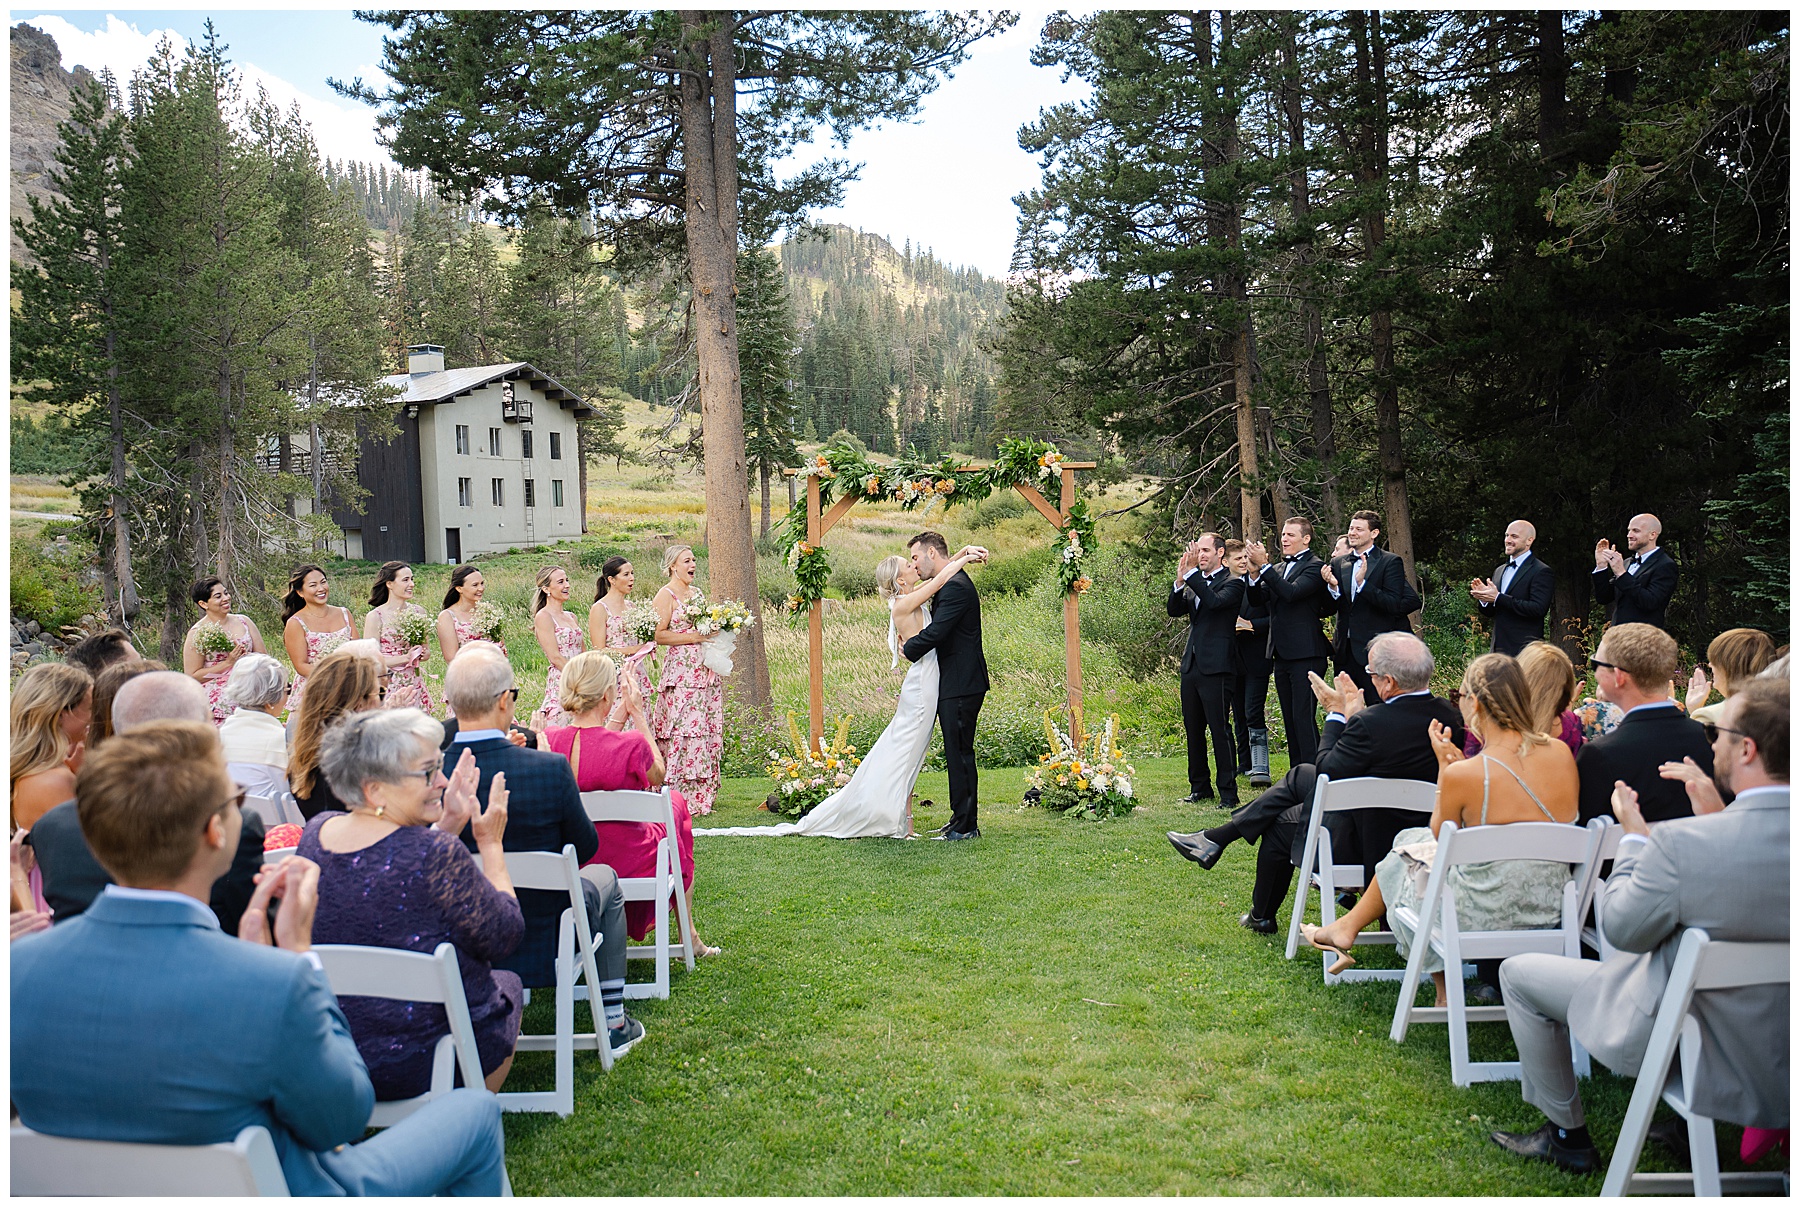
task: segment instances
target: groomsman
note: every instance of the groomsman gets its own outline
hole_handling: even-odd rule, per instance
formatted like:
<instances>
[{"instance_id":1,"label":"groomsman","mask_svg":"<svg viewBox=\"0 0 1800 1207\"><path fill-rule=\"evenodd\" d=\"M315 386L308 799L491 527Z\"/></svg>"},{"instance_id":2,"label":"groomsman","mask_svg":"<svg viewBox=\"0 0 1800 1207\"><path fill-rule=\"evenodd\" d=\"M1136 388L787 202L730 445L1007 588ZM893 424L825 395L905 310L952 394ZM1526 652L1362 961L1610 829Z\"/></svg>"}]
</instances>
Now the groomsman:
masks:
<instances>
[{"instance_id":1,"label":"groomsman","mask_svg":"<svg viewBox=\"0 0 1800 1207\"><path fill-rule=\"evenodd\" d=\"M1265 600L1252 597L1249 580L1250 564L1246 543L1234 539L1225 542L1227 565L1233 576L1245 582L1246 589L1236 623L1236 672L1239 688L1232 699L1237 766L1247 768L1250 786L1264 789L1272 784L1269 767L1269 742L1266 718L1266 700L1272 668L1268 650L1270 611Z\"/></svg>"},{"instance_id":2,"label":"groomsman","mask_svg":"<svg viewBox=\"0 0 1800 1207\"><path fill-rule=\"evenodd\" d=\"M1545 638L1545 619L1554 597L1554 571L1530 552L1536 536L1534 525L1520 519L1509 524L1503 537L1507 561L1496 567L1491 580L1471 579L1470 590L1482 613L1492 624L1491 651L1516 656L1528 643Z\"/></svg>"},{"instance_id":3,"label":"groomsman","mask_svg":"<svg viewBox=\"0 0 1800 1207\"><path fill-rule=\"evenodd\" d=\"M1679 580L1679 564L1657 544L1663 526L1656 516L1646 513L1633 516L1627 528L1627 547L1632 556L1627 560L1604 537L1596 543L1593 582L1594 597L1604 605L1610 605L1609 624L1647 623L1669 632L1665 611Z\"/></svg>"},{"instance_id":4,"label":"groomsman","mask_svg":"<svg viewBox=\"0 0 1800 1207\"><path fill-rule=\"evenodd\" d=\"M1278 543L1283 557L1278 565L1271 565L1265 546L1258 542L1247 547L1252 570L1248 599L1266 604L1270 614L1267 646L1292 765L1315 762L1319 737L1315 698L1307 675L1324 675L1329 648L1320 619L1333 609L1321 574L1326 564L1310 551L1313 525L1297 515L1284 523Z\"/></svg>"},{"instance_id":5,"label":"groomsman","mask_svg":"<svg viewBox=\"0 0 1800 1207\"><path fill-rule=\"evenodd\" d=\"M1190 619L1190 632L1180 666L1180 697L1187 742L1190 795L1183 799L1192 802L1213 798L1214 790L1208 779L1207 736L1211 735L1218 793L1222 807L1237 808L1236 772L1228 704L1238 685L1235 670L1235 627L1245 585L1224 566L1224 541L1217 533L1207 532L1191 543L1183 554L1167 604L1168 615Z\"/></svg>"},{"instance_id":6,"label":"groomsman","mask_svg":"<svg viewBox=\"0 0 1800 1207\"><path fill-rule=\"evenodd\" d=\"M1378 513L1366 510L1354 512L1346 535L1351 552L1336 559L1321 572L1329 596L1335 601L1338 619L1333 654L1339 671L1350 675L1371 707L1380 701L1365 667L1369 639L1383 632L1413 632L1407 616L1422 607L1421 597L1405 578L1402 558L1375 545L1382 524Z\"/></svg>"}]
</instances>

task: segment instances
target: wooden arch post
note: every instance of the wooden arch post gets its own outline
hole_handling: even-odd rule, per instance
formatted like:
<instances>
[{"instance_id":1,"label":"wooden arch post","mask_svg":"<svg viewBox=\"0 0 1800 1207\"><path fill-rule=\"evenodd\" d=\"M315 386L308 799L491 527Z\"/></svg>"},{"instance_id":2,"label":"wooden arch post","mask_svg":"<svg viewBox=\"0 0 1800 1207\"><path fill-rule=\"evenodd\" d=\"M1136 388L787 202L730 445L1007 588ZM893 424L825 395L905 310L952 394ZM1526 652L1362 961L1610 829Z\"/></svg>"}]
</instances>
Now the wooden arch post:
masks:
<instances>
[{"instance_id":1,"label":"wooden arch post","mask_svg":"<svg viewBox=\"0 0 1800 1207\"><path fill-rule=\"evenodd\" d=\"M809 607L809 733L813 750L822 749L823 728L823 659L822 600L814 600ZM1079 622L1079 592L1067 593L1063 603L1067 697L1071 718L1079 717L1082 704ZM1066 523L1075 498L1074 471L1096 468L1096 462L1065 462L1060 465L1059 507L1053 508L1036 487L1026 483L1015 484L1014 489L1059 531ZM824 537L849 511L859 499L845 493L823 515L819 480L816 475L807 475L806 543L820 548ZM982 466L961 466L957 473L981 472ZM789 469L783 472L791 478L800 471Z\"/></svg>"}]
</instances>

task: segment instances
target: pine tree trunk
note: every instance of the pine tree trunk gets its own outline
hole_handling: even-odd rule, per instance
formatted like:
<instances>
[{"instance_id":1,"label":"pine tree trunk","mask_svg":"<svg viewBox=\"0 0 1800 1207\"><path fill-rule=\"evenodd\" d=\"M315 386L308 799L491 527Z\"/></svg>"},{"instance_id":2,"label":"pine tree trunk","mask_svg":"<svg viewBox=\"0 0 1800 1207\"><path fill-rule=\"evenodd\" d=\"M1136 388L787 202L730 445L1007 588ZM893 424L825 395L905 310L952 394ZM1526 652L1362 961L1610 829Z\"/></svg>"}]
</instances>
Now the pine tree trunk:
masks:
<instances>
[{"instance_id":1,"label":"pine tree trunk","mask_svg":"<svg viewBox=\"0 0 1800 1207\"><path fill-rule=\"evenodd\" d=\"M220 365L218 389L220 396L221 420L218 455L219 477L218 511L219 515L219 536L214 573L228 583L233 582L232 573L236 560L236 524L235 426L231 403L233 390L229 361Z\"/></svg>"},{"instance_id":2,"label":"pine tree trunk","mask_svg":"<svg viewBox=\"0 0 1800 1207\"><path fill-rule=\"evenodd\" d=\"M771 696L752 534L736 322L737 182L736 81L729 13L682 12L687 60L680 87L682 148L686 182L685 233L692 280L704 454L707 547L712 597L739 599L757 615L759 623L740 636L739 665L731 680L737 696L756 708L767 707Z\"/></svg>"},{"instance_id":3,"label":"pine tree trunk","mask_svg":"<svg viewBox=\"0 0 1800 1207\"><path fill-rule=\"evenodd\" d=\"M1232 338L1232 355L1242 520L1238 535L1244 541L1261 541L1262 529L1256 420L1252 395L1253 385L1252 322L1249 309L1242 234L1243 217L1241 203L1235 197L1222 204L1224 229L1228 250L1238 260L1226 275L1226 295L1232 300L1237 316ZM1230 74L1238 69L1224 60L1232 49L1234 26L1232 11L1219 11L1220 111L1222 166L1227 168L1241 161L1238 90Z\"/></svg>"},{"instance_id":4,"label":"pine tree trunk","mask_svg":"<svg viewBox=\"0 0 1800 1207\"><path fill-rule=\"evenodd\" d=\"M771 509L771 473L769 464L765 461L759 461L760 497L760 519L759 536L764 539L768 538L772 530Z\"/></svg>"},{"instance_id":5,"label":"pine tree trunk","mask_svg":"<svg viewBox=\"0 0 1800 1207\"><path fill-rule=\"evenodd\" d=\"M112 578L118 591L111 608L115 623L129 630L142 608L132 570L132 551L130 531L130 507L125 491L128 473L122 400L116 351L116 332L112 299L109 293L104 302L106 327L105 342L107 362L111 494L110 503ZM110 258L102 241L101 273L107 275Z\"/></svg>"}]
</instances>

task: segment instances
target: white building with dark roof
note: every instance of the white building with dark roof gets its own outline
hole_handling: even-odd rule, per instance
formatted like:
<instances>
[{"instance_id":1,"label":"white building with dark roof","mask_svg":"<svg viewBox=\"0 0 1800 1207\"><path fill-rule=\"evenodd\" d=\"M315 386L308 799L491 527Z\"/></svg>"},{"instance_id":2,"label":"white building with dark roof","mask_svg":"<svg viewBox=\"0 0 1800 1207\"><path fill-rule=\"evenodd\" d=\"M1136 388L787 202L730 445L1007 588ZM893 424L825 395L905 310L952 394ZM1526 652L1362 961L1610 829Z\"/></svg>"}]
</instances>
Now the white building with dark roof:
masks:
<instances>
[{"instance_id":1,"label":"white building with dark roof","mask_svg":"<svg viewBox=\"0 0 1800 1207\"><path fill-rule=\"evenodd\" d=\"M409 349L409 372L382 379L400 392L391 403L400 432L389 442L364 439L359 450L358 481L368 493L359 512L335 508L332 519L344 530L346 557L455 564L478 554L578 537L585 529L585 497L576 421L593 413L584 400L524 361L446 370L442 347L419 344Z\"/></svg>"}]
</instances>

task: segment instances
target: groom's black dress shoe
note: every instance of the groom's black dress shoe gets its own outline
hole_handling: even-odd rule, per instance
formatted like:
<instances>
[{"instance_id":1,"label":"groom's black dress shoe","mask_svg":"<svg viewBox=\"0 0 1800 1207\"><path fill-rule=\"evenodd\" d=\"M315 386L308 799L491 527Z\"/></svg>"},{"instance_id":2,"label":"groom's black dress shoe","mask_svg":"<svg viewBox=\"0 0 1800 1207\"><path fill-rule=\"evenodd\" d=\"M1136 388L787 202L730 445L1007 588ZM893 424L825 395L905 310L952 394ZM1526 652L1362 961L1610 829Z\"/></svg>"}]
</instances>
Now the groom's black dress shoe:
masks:
<instances>
[{"instance_id":1,"label":"groom's black dress shoe","mask_svg":"<svg viewBox=\"0 0 1800 1207\"><path fill-rule=\"evenodd\" d=\"M980 833L978 829L966 831L952 831L948 829L934 836L934 840L953 841L980 838Z\"/></svg>"},{"instance_id":2,"label":"groom's black dress shoe","mask_svg":"<svg viewBox=\"0 0 1800 1207\"><path fill-rule=\"evenodd\" d=\"M1218 861L1224 849L1223 845L1207 839L1203 831L1190 834L1182 834L1175 832L1167 832L1167 837L1176 850L1186 858L1197 863L1204 869L1210 870Z\"/></svg>"},{"instance_id":3,"label":"groom's black dress shoe","mask_svg":"<svg viewBox=\"0 0 1800 1207\"><path fill-rule=\"evenodd\" d=\"M1193 792L1179 799L1178 803L1198 803L1207 800L1213 799L1213 794L1209 793Z\"/></svg>"},{"instance_id":4,"label":"groom's black dress shoe","mask_svg":"<svg viewBox=\"0 0 1800 1207\"><path fill-rule=\"evenodd\" d=\"M1557 1126L1547 1122L1543 1127L1530 1134L1499 1131L1490 1132L1490 1138L1499 1146L1519 1156L1550 1161L1569 1173L1583 1174L1595 1172L1603 1168L1604 1162L1598 1149L1590 1144L1583 1147L1573 1147L1559 1140L1556 1135Z\"/></svg>"},{"instance_id":5,"label":"groom's black dress shoe","mask_svg":"<svg viewBox=\"0 0 1800 1207\"><path fill-rule=\"evenodd\" d=\"M1247 913L1240 917L1240 925L1244 928L1258 934L1269 935L1275 934L1277 930L1277 923L1275 919L1265 919L1257 918L1253 914Z\"/></svg>"}]
</instances>

